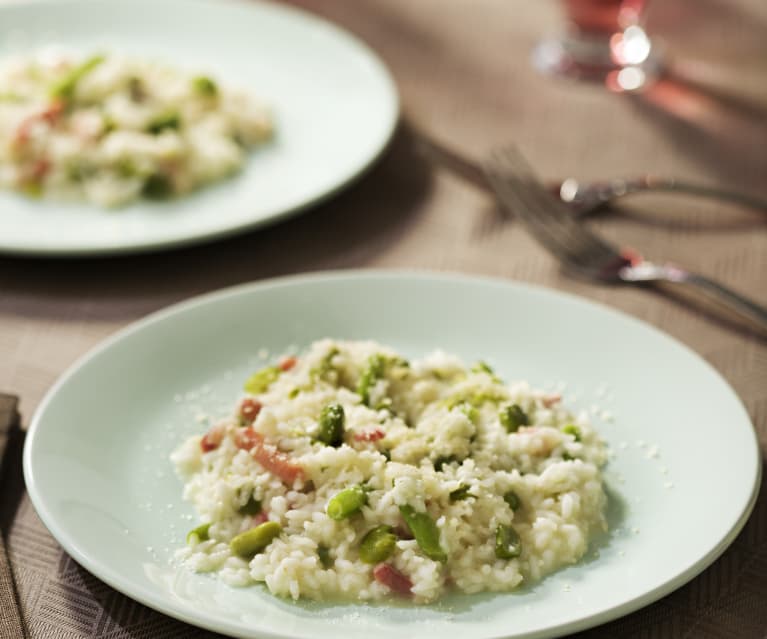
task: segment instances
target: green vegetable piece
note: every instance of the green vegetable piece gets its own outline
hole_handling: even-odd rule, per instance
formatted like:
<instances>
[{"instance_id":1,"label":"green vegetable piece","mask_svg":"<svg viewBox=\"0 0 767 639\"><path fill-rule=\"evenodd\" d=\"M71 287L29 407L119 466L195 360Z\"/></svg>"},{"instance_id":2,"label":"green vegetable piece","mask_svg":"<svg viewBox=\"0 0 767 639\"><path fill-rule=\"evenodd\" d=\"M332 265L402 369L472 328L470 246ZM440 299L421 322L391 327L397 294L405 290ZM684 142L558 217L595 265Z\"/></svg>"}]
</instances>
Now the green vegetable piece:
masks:
<instances>
[{"instance_id":1,"label":"green vegetable piece","mask_svg":"<svg viewBox=\"0 0 767 639\"><path fill-rule=\"evenodd\" d=\"M256 499L251 495L247 503L238 509L238 513L242 515L252 516L256 515L260 513L262 509L262 505L260 501Z\"/></svg>"},{"instance_id":2,"label":"green vegetable piece","mask_svg":"<svg viewBox=\"0 0 767 639\"><path fill-rule=\"evenodd\" d=\"M392 531L391 527L387 525L382 525L372 529L365 535L361 541L359 549L360 558L364 563L375 564L385 561L392 553L396 547L397 537Z\"/></svg>"},{"instance_id":3,"label":"green vegetable piece","mask_svg":"<svg viewBox=\"0 0 767 639\"><path fill-rule=\"evenodd\" d=\"M339 353L339 349L334 347L328 351L328 352L315 367L310 370L310 379L314 382L321 379L324 380L328 380L330 373L334 372L332 361L333 357Z\"/></svg>"},{"instance_id":4,"label":"green vegetable piece","mask_svg":"<svg viewBox=\"0 0 767 639\"><path fill-rule=\"evenodd\" d=\"M71 100L74 96L77 84L81 79L102 63L105 59L105 55L95 55L68 71L66 75L51 86L49 95L53 98L64 100Z\"/></svg>"},{"instance_id":5,"label":"green vegetable piece","mask_svg":"<svg viewBox=\"0 0 767 639\"><path fill-rule=\"evenodd\" d=\"M404 505L399 507L400 512L418 545L425 555L431 559L444 563L447 561L447 555L440 545L439 540L439 531L435 523L428 514L416 512L412 506L408 505Z\"/></svg>"},{"instance_id":6,"label":"green vegetable piece","mask_svg":"<svg viewBox=\"0 0 767 639\"><path fill-rule=\"evenodd\" d=\"M459 462L459 459L453 455L448 456L439 456L433 461L433 465L436 471L440 471L443 469L444 465Z\"/></svg>"},{"instance_id":7,"label":"green vegetable piece","mask_svg":"<svg viewBox=\"0 0 767 639\"><path fill-rule=\"evenodd\" d=\"M517 494L512 490L510 490L503 495L504 500L510 507L514 512L520 507L521 501Z\"/></svg>"},{"instance_id":8,"label":"green vegetable piece","mask_svg":"<svg viewBox=\"0 0 767 639\"><path fill-rule=\"evenodd\" d=\"M562 430L565 434L572 435L575 441L577 442L581 441L581 431L576 425L572 424L568 424L563 427Z\"/></svg>"},{"instance_id":9,"label":"green vegetable piece","mask_svg":"<svg viewBox=\"0 0 767 639\"><path fill-rule=\"evenodd\" d=\"M573 461L577 458L574 457L566 451L562 453L562 459L565 461Z\"/></svg>"},{"instance_id":10,"label":"green vegetable piece","mask_svg":"<svg viewBox=\"0 0 767 639\"><path fill-rule=\"evenodd\" d=\"M289 399L293 399L299 395L301 391L301 389L297 387L291 390L288 394Z\"/></svg>"},{"instance_id":11,"label":"green vegetable piece","mask_svg":"<svg viewBox=\"0 0 767 639\"><path fill-rule=\"evenodd\" d=\"M465 484L461 484L458 488L454 490L449 493L449 498L451 502L463 500L473 495L469 492L470 486Z\"/></svg>"},{"instance_id":12,"label":"green vegetable piece","mask_svg":"<svg viewBox=\"0 0 767 639\"><path fill-rule=\"evenodd\" d=\"M478 373L482 372L486 373L490 375L494 375L494 370L486 362L482 361L478 361L471 368L472 372Z\"/></svg>"},{"instance_id":13,"label":"green vegetable piece","mask_svg":"<svg viewBox=\"0 0 767 639\"><path fill-rule=\"evenodd\" d=\"M167 129L171 129L176 130L180 128L181 124L180 114L175 111L168 111L170 112L163 113L153 119L147 126L147 130L148 132L156 135Z\"/></svg>"},{"instance_id":14,"label":"green vegetable piece","mask_svg":"<svg viewBox=\"0 0 767 639\"><path fill-rule=\"evenodd\" d=\"M243 558L250 558L262 551L281 533L282 528L278 522L268 521L237 535L230 542L230 548L234 554Z\"/></svg>"},{"instance_id":15,"label":"green vegetable piece","mask_svg":"<svg viewBox=\"0 0 767 639\"><path fill-rule=\"evenodd\" d=\"M500 559L511 559L517 557L521 554L521 542L517 533L511 526L501 524L496 528L495 551L496 557Z\"/></svg>"},{"instance_id":16,"label":"green vegetable piece","mask_svg":"<svg viewBox=\"0 0 767 639\"><path fill-rule=\"evenodd\" d=\"M322 410L319 420L319 427L317 437L318 440L329 446L338 447L342 444L345 430L345 415L343 407L337 403L326 405Z\"/></svg>"},{"instance_id":17,"label":"green vegetable piece","mask_svg":"<svg viewBox=\"0 0 767 639\"><path fill-rule=\"evenodd\" d=\"M267 391L271 384L277 380L281 372L277 366L270 366L261 369L250 376L246 381L244 385L244 390L252 394L259 394Z\"/></svg>"},{"instance_id":18,"label":"green vegetable piece","mask_svg":"<svg viewBox=\"0 0 767 639\"><path fill-rule=\"evenodd\" d=\"M356 485L339 492L329 500L326 508L326 512L329 517L334 520L342 520L347 518L359 511L367 502L367 494L364 488L360 485Z\"/></svg>"},{"instance_id":19,"label":"green vegetable piece","mask_svg":"<svg viewBox=\"0 0 767 639\"><path fill-rule=\"evenodd\" d=\"M330 568L334 564L333 560L330 555L329 549L323 545L318 545L317 550L317 554L319 558L321 565L326 569Z\"/></svg>"},{"instance_id":20,"label":"green vegetable piece","mask_svg":"<svg viewBox=\"0 0 767 639\"><path fill-rule=\"evenodd\" d=\"M218 86L210 77L204 76L198 76L192 79L192 88L199 95L207 97L215 97L218 93Z\"/></svg>"},{"instance_id":21,"label":"green vegetable piece","mask_svg":"<svg viewBox=\"0 0 767 639\"><path fill-rule=\"evenodd\" d=\"M209 529L212 523L206 523L200 525L188 532L186 538L187 544L196 544L205 541L209 540Z\"/></svg>"},{"instance_id":22,"label":"green vegetable piece","mask_svg":"<svg viewBox=\"0 0 767 639\"><path fill-rule=\"evenodd\" d=\"M368 407L370 404L370 389L374 386L376 382L384 376L386 362L386 358L380 354L373 354L368 360L367 366L360 378L356 390L357 394L362 398L362 403Z\"/></svg>"},{"instance_id":23,"label":"green vegetable piece","mask_svg":"<svg viewBox=\"0 0 767 639\"><path fill-rule=\"evenodd\" d=\"M520 426L529 425L530 421L528 416L518 404L513 404L503 408L498 415L501 423L505 428L507 432L512 433L517 431Z\"/></svg>"},{"instance_id":24,"label":"green vegetable piece","mask_svg":"<svg viewBox=\"0 0 767 639\"><path fill-rule=\"evenodd\" d=\"M479 412L477 408L468 403L462 403L459 408L463 414L475 425L479 418Z\"/></svg>"},{"instance_id":25,"label":"green vegetable piece","mask_svg":"<svg viewBox=\"0 0 767 639\"><path fill-rule=\"evenodd\" d=\"M147 177L142 189L143 195L149 198L156 199L163 199L169 197L173 192L173 186L169 177L161 173L154 173Z\"/></svg>"}]
</instances>

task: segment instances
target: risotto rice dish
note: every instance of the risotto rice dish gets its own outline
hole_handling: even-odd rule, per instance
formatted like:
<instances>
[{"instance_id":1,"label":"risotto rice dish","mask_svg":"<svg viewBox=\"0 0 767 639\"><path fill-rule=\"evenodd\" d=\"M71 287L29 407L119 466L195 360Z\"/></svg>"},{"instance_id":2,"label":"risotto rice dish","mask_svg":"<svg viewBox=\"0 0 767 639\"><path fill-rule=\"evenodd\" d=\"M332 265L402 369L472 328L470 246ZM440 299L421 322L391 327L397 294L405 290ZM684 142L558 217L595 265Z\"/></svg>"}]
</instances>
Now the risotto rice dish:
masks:
<instances>
[{"instance_id":1,"label":"risotto rice dish","mask_svg":"<svg viewBox=\"0 0 767 639\"><path fill-rule=\"evenodd\" d=\"M233 413L182 444L171 457L185 483L184 496L198 511L201 523L188 533L186 546L176 553L184 565L198 572L216 571L227 584L242 586L263 582L274 595L319 600L378 600L401 596L419 604L435 601L448 592L510 591L582 558L593 536L606 530L606 500L601 472L607 449L584 415L574 415L563 406L559 395L531 389L526 382L504 383L484 361L468 367L457 357L438 351L420 360L408 361L391 349L371 341L336 341L328 339L316 342L302 355L285 357L251 375Z\"/></svg>"},{"instance_id":2,"label":"risotto rice dish","mask_svg":"<svg viewBox=\"0 0 767 639\"><path fill-rule=\"evenodd\" d=\"M272 120L266 108L245 92L225 86L207 75L197 75L149 61L114 55L75 56L53 51L41 51L33 55L8 59L0 63L0 186L38 197L50 197L62 200L85 200L104 207L117 207L143 197L156 199L177 196L235 173L244 165L249 150L272 136Z\"/></svg>"}]
</instances>

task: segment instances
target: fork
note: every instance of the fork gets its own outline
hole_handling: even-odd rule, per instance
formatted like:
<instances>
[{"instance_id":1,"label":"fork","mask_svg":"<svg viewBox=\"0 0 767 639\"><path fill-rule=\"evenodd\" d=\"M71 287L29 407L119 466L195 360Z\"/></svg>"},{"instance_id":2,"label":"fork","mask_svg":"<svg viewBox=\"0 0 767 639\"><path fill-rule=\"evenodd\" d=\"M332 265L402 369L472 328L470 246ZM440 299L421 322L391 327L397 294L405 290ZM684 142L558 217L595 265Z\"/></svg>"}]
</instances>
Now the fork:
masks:
<instances>
[{"instance_id":1,"label":"fork","mask_svg":"<svg viewBox=\"0 0 767 639\"><path fill-rule=\"evenodd\" d=\"M568 206L549 192L536 176L527 162L516 147L506 147L494 151L484 165L484 171L500 202L523 223L527 230L567 268L580 276L605 283L632 284L667 282L694 288L709 301L722 305L741 318L767 332L767 309L742 295L705 276L693 273L671 263L656 264L646 260L636 251L626 248L621 249L596 236L574 217Z\"/></svg>"}]
</instances>

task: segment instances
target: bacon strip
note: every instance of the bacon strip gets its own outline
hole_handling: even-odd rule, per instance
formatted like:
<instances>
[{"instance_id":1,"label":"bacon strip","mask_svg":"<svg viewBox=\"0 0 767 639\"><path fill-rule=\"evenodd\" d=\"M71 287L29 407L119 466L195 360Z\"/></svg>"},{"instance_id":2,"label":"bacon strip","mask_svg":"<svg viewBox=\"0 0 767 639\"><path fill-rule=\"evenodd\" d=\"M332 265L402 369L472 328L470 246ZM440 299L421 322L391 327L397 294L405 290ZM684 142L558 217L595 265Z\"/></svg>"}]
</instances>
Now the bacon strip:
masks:
<instances>
[{"instance_id":1,"label":"bacon strip","mask_svg":"<svg viewBox=\"0 0 767 639\"><path fill-rule=\"evenodd\" d=\"M204 434L200 442L200 446L203 453L209 452L218 448L222 442L225 432L224 428L220 425L217 425L212 427L209 431Z\"/></svg>"},{"instance_id":2,"label":"bacon strip","mask_svg":"<svg viewBox=\"0 0 767 639\"><path fill-rule=\"evenodd\" d=\"M39 122L45 122L51 125L55 124L63 112L65 107L63 101L53 101L47 108L40 112L30 115L21 122L17 128L13 140L13 145L17 147L22 147L28 142L32 128Z\"/></svg>"},{"instance_id":3,"label":"bacon strip","mask_svg":"<svg viewBox=\"0 0 767 639\"><path fill-rule=\"evenodd\" d=\"M386 563L379 563L373 570L373 575L376 580L386 586L394 592L401 595L410 596L412 592L413 585L410 579L391 565Z\"/></svg>"},{"instance_id":4,"label":"bacon strip","mask_svg":"<svg viewBox=\"0 0 767 639\"><path fill-rule=\"evenodd\" d=\"M253 458L264 468L278 477L286 484L292 485L296 479L305 477L304 469L291 461L288 455L280 451L272 444L267 443L264 437L250 426L237 430L235 437L235 443L238 448L249 451Z\"/></svg>"}]
</instances>

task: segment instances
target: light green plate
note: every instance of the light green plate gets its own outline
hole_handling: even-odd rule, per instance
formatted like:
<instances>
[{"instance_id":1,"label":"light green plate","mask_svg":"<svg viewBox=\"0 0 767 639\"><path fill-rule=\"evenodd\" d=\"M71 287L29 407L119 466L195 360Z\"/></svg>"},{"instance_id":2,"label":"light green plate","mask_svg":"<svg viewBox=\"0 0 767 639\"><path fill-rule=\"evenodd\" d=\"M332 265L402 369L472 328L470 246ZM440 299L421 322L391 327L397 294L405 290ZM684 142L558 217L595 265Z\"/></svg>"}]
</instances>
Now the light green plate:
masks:
<instances>
[{"instance_id":1,"label":"light green plate","mask_svg":"<svg viewBox=\"0 0 767 639\"><path fill-rule=\"evenodd\" d=\"M214 293L164 310L118 333L75 365L51 390L32 421L23 458L29 495L45 524L74 559L107 583L144 604L190 623L235 636L321 639L343 637L387 638L543 637L571 632L626 614L678 588L713 561L735 537L753 507L761 469L755 434L740 401L716 371L686 347L635 319L575 297L511 282L455 276L389 272L343 272L273 280ZM435 606L321 605L276 599L260 587L236 589L219 584L213 576L195 575L172 565L171 557L192 524L190 507L181 501L181 482L175 477L167 456L186 437L205 428L194 419L199 413L224 414L231 410L246 375L259 365L258 350L266 348L274 355L326 336L349 339L373 338L415 357L440 347L471 360L486 358L505 379L524 378L541 387L566 380L565 401L590 411L615 454L607 469L611 533L597 542L584 560L517 594L455 596Z\"/></svg>"},{"instance_id":2,"label":"light green plate","mask_svg":"<svg viewBox=\"0 0 767 639\"><path fill-rule=\"evenodd\" d=\"M236 176L181 199L160 203L143 201L112 212L94 206L34 200L0 190L1 219L0 252L60 256L106 254L143 251L205 241L269 223L300 210L333 193L353 179L375 160L389 140L398 118L398 100L394 84L386 68L365 44L330 23L290 7L256 1L208 0L16 0L0 3L0 57L28 52L51 44L86 53L115 51L207 73L262 97L272 107L276 123L275 141L255 151L243 171Z\"/></svg>"}]
</instances>

